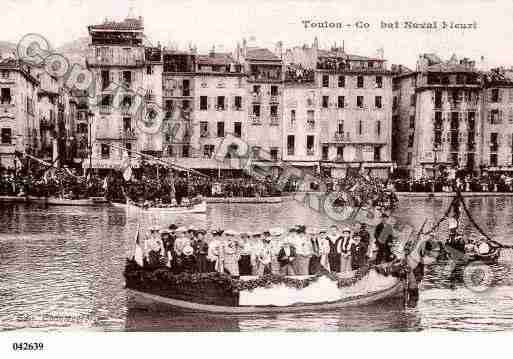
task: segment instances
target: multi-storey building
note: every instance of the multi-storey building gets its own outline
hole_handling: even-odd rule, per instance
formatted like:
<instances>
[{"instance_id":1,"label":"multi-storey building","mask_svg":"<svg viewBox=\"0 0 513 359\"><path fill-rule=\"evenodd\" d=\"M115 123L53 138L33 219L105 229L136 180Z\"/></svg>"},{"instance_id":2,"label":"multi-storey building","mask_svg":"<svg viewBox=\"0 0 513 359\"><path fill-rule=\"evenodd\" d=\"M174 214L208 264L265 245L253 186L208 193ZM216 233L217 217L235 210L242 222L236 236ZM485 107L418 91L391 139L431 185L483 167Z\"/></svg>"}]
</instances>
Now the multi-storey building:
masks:
<instances>
[{"instance_id":1,"label":"multi-storey building","mask_svg":"<svg viewBox=\"0 0 513 359\"><path fill-rule=\"evenodd\" d=\"M98 25L92 25L88 27L91 42L86 60L86 66L92 73L95 83L91 94L90 108L93 114L91 128L92 168L115 168L121 164L123 152L119 147L157 154L162 153L162 136L158 128L152 128L152 123L157 122L162 101L162 62L160 49L143 46L144 30L142 18L128 18L120 22L108 22ZM84 168L89 164L84 162Z\"/></svg>"},{"instance_id":2,"label":"multi-storey building","mask_svg":"<svg viewBox=\"0 0 513 359\"><path fill-rule=\"evenodd\" d=\"M14 168L17 162L14 155L15 151L30 153L35 153L39 146L39 126L37 120L37 91L39 83L32 70L29 66L13 58L0 59L0 167L9 168Z\"/></svg>"},{"instance_id":3,"label":"multi-storey building","mask_svg":"<svg viewBox=\"0 0 513 359\"><path fill-rule=\"evenodd\" d=\"M163 73L161 82L163 90L163 108L165 113L163 130L164 156L172 158L176 161L184 162L195 155L192 139L195 104L195 85L194 76L196 64L196 55L191 52L186 52L165 50L163 56Z\"/></svg>"},{"instance_id":4,"label":"multi-storey building","mask_svg":"<svg viewBox=\"0 0 513 359\"><path fill-rule=\"evenodd\" d=\"M464 169L471 171L476 170L480 163L481 145L479 139L481 124L481 87L480 74L477 70L474 62L465 58L459 61L454 55L447 63L442 61L434 54L424 54L419 57L416 71L399 71L394 81L394 121L394 159L399 167L415 177L436 175L444 167Z\"/></svg>"},{"instance_id":5,"label":"multi-storey building","mask_svg":"<svg viewBox=\"0 0 513 359\"><path fill-rule=\"evenodd\" d=\"M482 170L487 170L491 172L513 172L513 70L495 69L484 76L483 103L483 116L481 136L482 160L481 166Z\"/></svg>"},{"instance_id":6,"label":"multi-storey building","mask_svg":"<svg viewBox=\"0 0 513 359\"><path fill-rule=\"evenodd\" d=\"M303 162L312 166L319 164L325 174L335 177L343 177L352 171L364 170L374 176L387 177L392 166L391 157L391 128L392 106L391 85L392 73L385 68L385 61L380 57L372 58L347 54L342 48L332 48L330 51L319 49L316 40L311 47L304 46L288 50L285 56L288 66L286 92L285 96L284 133L284 148L288 149L284 158L293 164Z\"/></svg>"},{"instance_id":7,"label":"multi-storey building","mask_svg":"<svg viewBox=\"0 0 513 359\"><path fill-rule=\"evenodd\" d=\"M254 153L254 157L262 160L258 165L270 167L272 171L277 171L277 162L283 158L282 148L282 125L284 76L282 59L267 48L248 47L244 41L242 47L238 47L237 56L243 64L243 71L247 76L245 104L248 110L248 116L243 125L246 129L244 138Z\"/></svg>"}]
</instances>

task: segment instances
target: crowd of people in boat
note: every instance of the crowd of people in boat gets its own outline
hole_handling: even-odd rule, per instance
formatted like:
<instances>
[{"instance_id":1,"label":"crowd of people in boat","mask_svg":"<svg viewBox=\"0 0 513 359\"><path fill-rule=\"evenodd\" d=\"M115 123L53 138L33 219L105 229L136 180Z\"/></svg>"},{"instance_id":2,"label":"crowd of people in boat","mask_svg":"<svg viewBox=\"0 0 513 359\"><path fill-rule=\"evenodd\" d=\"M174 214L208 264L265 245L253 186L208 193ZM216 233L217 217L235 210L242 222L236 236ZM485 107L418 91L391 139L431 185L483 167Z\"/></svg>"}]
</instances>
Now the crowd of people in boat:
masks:
<instances>
[{"instance_id":1,"label":"crowd of people in boat","mask_svg":"<svg viewBox=\"0 0 513 359\"><path fill-rule=\"evenodd\" d=\"M388 263L396 259L393 249L395 240L392 232L386 231L387 215L385 214L371 235L365 223L357 223L352 226L342 227L333 224L326 231L302 225L296 225L287 229L275 228L259 232L239 232L232 230L208 230L199 228L171 225L167 228L152 227L142 240L138 235L135 256L136 261L142 266L152 268L167 266L175 273L193 273L224 272L233 276L274 274L291 275L305 275L318 273L322 268L332 272L346 272L354 270L371 263L375 264Z\"/></svg>"},{"instance_id":2,"label":"crowd of people in boat","mask_svg":"<svg viewBox=\"0 0 513 359\"><path fill-rule=\"evenodd\" d=\"M472 176L468 175L464 177L452 178L445 176L434 179L425 177L416 179L398 179L391 181L395 191L402 192L452 192L457 190L463 192L513 192L513 177L503 174L499 175L492 175Z\"/></svg>"}]
</instances>

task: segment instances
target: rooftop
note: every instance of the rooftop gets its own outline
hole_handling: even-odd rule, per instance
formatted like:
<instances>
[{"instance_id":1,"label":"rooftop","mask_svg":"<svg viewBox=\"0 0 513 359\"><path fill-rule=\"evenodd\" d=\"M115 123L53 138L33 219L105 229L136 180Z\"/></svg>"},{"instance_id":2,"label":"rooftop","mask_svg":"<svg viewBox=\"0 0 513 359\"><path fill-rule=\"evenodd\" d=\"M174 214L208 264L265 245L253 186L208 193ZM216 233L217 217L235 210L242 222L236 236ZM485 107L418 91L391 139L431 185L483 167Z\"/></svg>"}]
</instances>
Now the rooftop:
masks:
<instances>
[{"instance_id":1,"label":"rooftop","mask_svg":"<svg viewBox=\"0 0 513 359\"><path fill-rule=\"evenodd\" d=\"M88 30L124 30L129 31L142 30L144 29L142 16L138 18L127 18L120 22L112 21L105 20L104 23L96 25L90 25Z\"/></svg>"},{"instance_id":2,"label":"rooftop","mask_svg":"<svg viewBox=\"0 0 513 359\"><path fill-rule=\"evenodd\" d=\"M359 61L384 61L383 59L363 56L350 54L345 53L342 49L324 50L319 49L321 50L318 50L318 56L321 57L334 58L338 58L346 60Z\"/></svg>"},{"instance_id":3,"label":"rooftop","mask_svg":"<svg viewBox=\"0 0 513 359\"><path fill-rule=\"evenodd\" d=\"M266 61L281 61L281 59L268 49L264 48L253 47L249 47L246 51L246 56L245 56L247 60Z\"/></svg>"},{"instance_id":4,"label":"rooftop","mask_svg":"<svg viewBox=\"0 0 513 359\"><path fill-rule=\"evenodd\" d=\"M232 54L226 53L211 53L208 55L199 55L197 58L197 64L202 65L227 65L235 62L235 61L231 55Z\"/></svg>"}]
</instances>

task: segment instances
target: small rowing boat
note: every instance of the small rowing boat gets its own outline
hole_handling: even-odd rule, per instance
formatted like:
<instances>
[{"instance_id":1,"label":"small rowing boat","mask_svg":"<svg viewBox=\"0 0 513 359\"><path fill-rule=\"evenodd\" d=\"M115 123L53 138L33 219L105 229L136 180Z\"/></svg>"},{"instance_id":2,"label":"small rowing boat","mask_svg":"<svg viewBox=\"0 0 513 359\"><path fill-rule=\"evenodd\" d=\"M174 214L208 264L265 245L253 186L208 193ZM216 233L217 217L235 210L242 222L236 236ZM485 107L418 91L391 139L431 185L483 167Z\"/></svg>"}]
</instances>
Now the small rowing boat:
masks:
<instances>
[{"instance_id":1,"label":"small rowing boat","mask_svg":"<svg viewBox=\"0 0 513 359\"><path fill-rule=\"evenodd\" d=\"M41 197L27 196L27 202L35 203L39 203L48 205L59 206L94 206L98 205L107 204L108 200L104 197L92 197L80 199L71 199L55 197Z\"/></svg>"},{"instance_id":2,"label":"small rowing boat","mask_svg":"<svg viewBox=\"0 0 513 359\"><path fill-rule=\"evenodd\" d=\"M128 261L125 270L126 287L129 293L131 306L148 308L165 307L188 312L196 312L236 314L266 313L334 310L346 307L366 305L386 299L404 296L404 282L399 276L381 271L376 267L342 274L323 272L316 275L288 277L277 275L231 277L223 273L174 274L166 267L153 270L141 268L133 261Z\"/></svg>"}]
</instances>

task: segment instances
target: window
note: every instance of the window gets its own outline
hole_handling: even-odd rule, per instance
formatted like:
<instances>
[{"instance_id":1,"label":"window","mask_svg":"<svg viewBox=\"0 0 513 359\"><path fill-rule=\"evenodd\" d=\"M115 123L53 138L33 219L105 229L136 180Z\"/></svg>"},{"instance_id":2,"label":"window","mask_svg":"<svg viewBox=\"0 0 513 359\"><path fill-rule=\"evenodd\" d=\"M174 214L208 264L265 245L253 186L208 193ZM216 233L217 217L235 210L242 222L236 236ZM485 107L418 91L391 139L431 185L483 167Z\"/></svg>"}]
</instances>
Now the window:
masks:
<instances>
[{"instance_id":1,"label":"window","mask_svg":"<svg viewBox=\"0 0 513 359\"><path fill-rule=\"evenodd\" d=\"M151 65L148 65L146 68L146 73L147 75L151 75L153 74L153 70Z\"/></svg>"},{"instance_id":2,"label":"window","mask_svg":"<svg viewBox=\"0 0 513 359\"><path fill-rule=\"evenodd\" d=\"M373 160L376 162L380 162L381 160L381 147L379 146L375 146L374 149L374 153Z\"/></svg>"},{"instance_id":3,"label":"window","mask_svg":"<svg viewBox=\"0 0 513 359\"><path fill-rule=\"evenodd\" d=\"M278 106L276 105L271 105L270 108L270 113L271 117L275 117L278 116Z\"/></svg>"},{"instance_id":4,"label":"window","mask_svg":"<svg viewBox=\"0 0 513 359\"><path fill-rule=\"evenodd\" d=\"M343 121L339 121L337 125L337 133L339 134L343 134L344 132L344 123Z\"/></svg>"},{"instance_id":5,"label":"window","mask_svg":"<svg viewBox=\"0 0 513 359\"><path fill-rule=\"evenodd\" d=\"M436 91L435 94L435 108L441 108L442 106L442 92L440 91ZM415 101L413 98L413 105ZM414 96L413 94L412 96Z\"/></svg>"},{"instance_id":6,"label":"window","mask_svg":"<svg viewBox=\"0 0 513 359\"><path fill-rule=\"evenodd\" d=\"M182 148L182 156L183 158L187 158L190 157L190 146L188 145L183 145Z\"/></svg>"},{"instance_id":7,"label":"window","mask_svg":"<svg viewBox=\"0 0 513 359\"><path fill-rule=\"evenodd\" d=\"M364 77L362 76L358 76L357 79L357 88L364 88Z\"/></svg>"},{"instance_id":8,"label":"window","mask_svg":"<svg viewBox=\"0 0 513 359\"><path fill-rule=\"evenodd\" d=\"M224 129L224 122L217 122L217 137L223 137L225 136Z\"/></svg>"},{"instance_id":9,"label":"window","mask_svg":"<svg viewBox=\"0 0 513 359\"><path fill-rule=\"evenodd\" d=\"M182 95L187 97L190 96L190 81L187 79L183 79L182 84Z\"/></svg>"},{"instance_id":10,"label":"window","mask_svg":"<svg viewBox=\"0 0 513 359\"><path fill-rule=\"evenodd\" d=\"M500 102L499 99L500 90L498 89L492 89L491 92L491 102Z\"/></svg>"},{"instance_id":11,"label":"window","mask_svg":"<svg viewBox=\"0 0 513 359\"><path fill-rule=\"evenodd\" d=\"M375 78L376 83L374 84L376 84L376 88L382 88L383 86L383 80L382 76L376 76L376 80Z\"/></svg>"},{"instance_id":12,"label":"window","mask_svg":"<svg viewBox=\"0 0 513 359\"><path fill-rule=\"evenodd\" d=\"M415 127L415 116L411 115L410 117L409 115L409 127L410 129L414 129ZM441 112L436 112L439 113L440 113L441 116Z\"/></svg>"},{"instance_id":13,"label":"window","mask_svg":"<svg viewBox=\"0 0 513 359\"><path fill-rule=\"evenodd\" d=\"M188 100L183 100L182 103L182 109L186 111L190 109L190 101Z\"/></svg>"},{"instance_id":14,"label":"window","mask_svg":"<svg viewBox=\"0 0 513 359\"><path fill-rule=\"evenodd\" d=\"M306 140L307 155L312 156L310 155L314 155L315 151L314 150L314 145L315 137L312 135L307 135Z\"/></svg>"},{"instance_id":15,"label":"window","mask_svg":"<svg viewBox=\"0 0 513 359\"><path fill-rule=\"evenodd\" d=\"M288 135L287 138L287 154L290 155L294 155L295 149L295 136L293 135Z\"/></svg>"},{"instance_id":16,"label":"window","mask_svg":"<svg viewBox=\"0 0 513 359\"><path fill-rule=\"evenodd\" d=\"M357 96L357 107L359 108L363 108L364 106L364 97L362 96Z\"/></svg>"},{"instance_id":17,"label":"window","mask_svg":"<svg viewBox=\"0 0 513 359\"><path fill-rule=\"evenodd\" d=\"M323 145L322 148L322 160L326 161L327 159L328 161L329 150L329 146L325 145Z\"/></svg>"},{"instance_id":18,"label":"window","mask_svg":"<svg viewBox=\"0 0 513 359\"><path fill-rule=\"evenodd\" d=\"M376 132L378 137L381 136L381 121L378 120L376 124Z\"/></svg>"},{"instance_id":19,"label":"window","mask_svg":"<svg viewBox=\"0 0 513 359\"><path fill-rule=\"evenodd\" d=\"M272 85L271 88L271 96L278 96L278 86Z\"/></svg>"},{"instance_id":20,"label":"window","mask_svg":"<svg viewBox=\"0 0 513 359\"><path fill-rule=\"evenodd\" d=\"M380 96L375 96L375 107L378 108L382 108L382 97Z\"/></svg>"},{"instance_id":21,"label":"window","mask_svg":"<svg viewBox=\"0 0 513 359\"><path fill-rule=\"evenodd\" d=\"M314 110L307 110L307 123L310 128L316 127L315 126L315 114Z\"/></svg>"},{"instance_id":22,"label":"window","mask_svg":"<svg viewBox=\"0 0 513 359\"><path fill-rule=\"evenodd\" d=\"M398 100L397 96L393 96L393 106L392 106L394 110L397 109L398 105Z\"/></svg>"},{"instance_id":23,"label":"window","mask_svg":"<svg viewBox=\"0 0 513 359\"><path fill-rule=\"evenodd\" d=\"M260 105L258 104L254 104L253 107L253 115L256 117L260 117Z\"/></svg>"},{"instance_id":24,"label":"window","mask_svg":"<svg viewBox=\"0 0 513 359\"><path fill-rule=\"evenodd\" d=\"M329 106L329 96L323 96L322 99L322 108L328 108Z\"/></svg>"},{"instance_id":25,"label":"window","mask_svg":"<svg viewBox=\"0 0 513 359\"><path fill-rule=\"evenodd\" d=\"M123 82L125 86L130 87L132 82L132 72L130 71L124 71L122 72Z\"/></svg>"},{"instance_id":26,"label":"window","mask_svg":"<svg viewBox=\"0 0 513 359\"><path fill-rule=\"evenodd\" d=\"M88 131L88 127L86 123L78 123L77 126L77 133L82 134L86 134Z\"/></svg>"},{"instance_id":27,"label":"window","mask_svg":"<svg viewBox=\"0 0 513 359\"><path fill-rule=\"evenodd\" d=\"M341 88L345 87L345 76L341 76L343 75L339 76L338 77L338 87Z\"/></svg>"},{"instance_id":28,"label":"window","mask_svg":"<svg viewBox=\"0 0 513 359\"><path fill-rule=\"evenodd\" d=\"M168 112L172 112L173 108L173 100L166 100L165 103L165 111Z\"/></svg>"},{"instance_id":29,"label":"window","mask_svg":"<svg viewBox=\"0 0 513 359\"><path fill-rule=\"evenodd\" d=\"M344 146L338 146L337 149L337 160L343 160L344 158Z\"/></svg>"},{"instance_id":30,"label":"window","mask_svg":"<svg viewBox=\"0 0 513 359\"><path fill-rule=\"evenodd\" d=\"M104 106L110 106L111 104L111 95L103 95L101 101L101 105Z\"/></svg>"},{"instance_id":31,"label":"window","mask_svg":"<svg viewBox=\"0 0 513 359\"><path fill-rule=\"evenodd\" d=\"M323 75L322 78L322 87L329 87L329 75Z\"/></svg>"},{"instance_id":32,"label":"window","mask_svg":"<svg viewBox=\"0 0 513 359\"><path fill-rule=\"evenodd\" d=\"M132 104L132 97L129 95L125 95L123 98L121 106L126 109L127 109L131 108Z\"/></svg>"},{"instance_id":33,"label":"window","mask_svg":"<svg viewBox=\"0 0 513 359\"><path fill-rule=\"evenodd\" d=\"M125 148L130 154L130 152L132 149L132 144L128 142L126 143L125 144Z\"/></svg>"},{"instance_id":34,"label":"window","mask_svg":"<svg viewBox=\"0 0 513 359\"><path fill-rule=\"evenodd\" d=\"M9 78L9 71L7 70L2 70L2 78L6 79Z\"/></svg>"},{"instance_id":35,"label":"window","mask_svg":"<svg viewBox=\"0 0 513 359\"><path fill-rule=\"evenodd\" d=\"M345 106L345 97L343 96L338 96L338 108L344 108Z\"/></svg>"},{"instance_id":36,"label":"window","mask_svg":"<svg viewBox=\"0 0 513 359\"><path fill-rule=\"evenodd\" d=\"M259 95L261 90L261 86L259 85L253 85L253 93L257 95Z\"/></svg>"},{"instance_id":37,"label":"window","mask_svg":"<svg viewBox=\"0 0 513 359\"><path fill-rule=\"evenodd\" d=\"M110 156L110 146L106 144L101 144L101 157L104 159L108 159Z\"/></svg>"},{"instance_id":38,"label":"window","mask_svg":"<svg viewBox=\"0 0 513 359\"><path fill-rule=\"evenodd\" d=\"M251 154L253 159L260 159L261 146L253 146L251 149Z\"/></svg>"},{"instance_id":39,"label":"window","mask_svg":"<svg viewBox=\"0 0 513 359\"><path fill-rule=\"evenodd\" d=\"M108 89L107 88L109 87L110 83L110 72L107 70L102 70L101 72L101 76L102 84L101 82L102 90Z\"/></svg>"},{"instance_id":40,"label":"window","mask_svg":"<svg viewBox=\"0 0 513 359\"><path fill-rule=\"evenodd\" d=\"M214 145L210 144L205 144L203 148L203 154L205 158L212 158L214 154Z\"/></svg>"},{"instance_id":41,"label":"window","mask_svg":"<svg viewBox=\"0 0 513 359\"><path fill-rule=\"evenodd\" d=\"M407 154L407 165L411 165L412 163L412 154L413 153L409 152Z\"/></svg>"},{"instance_id":42,"label":"window","mask_svg":"<svg viewBox=\"0 0 513 359\"><path fill-rule=\"evenodd\" d=\"M200 96L200 110L207 110L208 108L208 97L206 96Z\"/></svg>"},{"instance_id":43,"label":"window","mask_svg":"<svg viewBox=\"0 0 513 359\"><path fill-rule=\"evenodd\" d=\"M414 94L410 96L410 104L411 106L415 106L416 102L415 94Z\"/></svg>"},{"instance_id":44,"label":"window","mask_svg":"<svg viewBox=\"0 0 513 359\"><path fill-rule=\"evenodd\" d=\"M278 159L278 148L274 147L271 147L270 150L270 156L272 161L277 161Z\"/></svg>"},{"instance_id":45,"label":"window","mask_svg":"<svg viewBox=\"0 0 513 359\"><path fill-rule=\"evenodd\" d=\"M124 117L123 120L123 127L124 131L126 131L131 130L132 126L131 125L131 118L129 117Z\"/></svg>"},{"instance_id":46,"label":"window","mask_svg":"<svg viewBox=\"0 0 513 359\"><path fill-rule=\"evenodd\" d=\"M413 147L414 141L414 136L413 134L409 134L408 139L408 146L409 148Z\"/></svg>"},{"instance_id":47,"label":"window","mask_svg":"<svg viewBox=\"0 0 513 359\"><path fill-rule=\"evenodd\" d=\"M10 104L12 99L11 96L11 89L9 88L3 88L1 89L0 100L1 104Z\"/></svg>"},{"instance_id":48,"label":"window","mask_svg":"<svg viewBox=\"0 0 513 359\"><path fill-rule=\"evenodd\" d=\"M12 138L12 129L10 128L2 128L1 131L1 143L4 144L11 144Z\"/></svg>"},{"instance_id":49,"label":"window","mask_svg":"<svg viewBox=\"0 0 513 359\"><path fill-rule=\"evenodd\" d=\"M360 120L358 124L358 134L361 135L362 135L362 121Z\"/></svg>"},{"instance_id":50,"label":"window","mask_svg":"<svg viewBox=\"0 0 513 359\"><path fill-rule=\"evenodd\" d=\"M295 125L296 117L296 112L293 108L293 110L291 110L291 116L290 120L291 126L294 126Z\"/></svg>"},{"instance_id":51,"label":"window","mask_svg":"<svg viewBox=\"0 0 513 359\"><path fill-rule=\"evenodd\" d=\"M235 136L240 138L242 133L242 126L241 122L235 122L234 125L234 132Z\"/></svg>"},{"instance_id":52,"label":"window","mask_svg":"<svg viewBox=\"0 0 513 359\"><path fill-rule=\"evenodd\" d=\"M234 104L235 110L239 111L240 110L242 109L242 97L240 96L235 96L234 100Z\"/></svg>"},{"instance_id":53,"label":"window","mask_svg":"<svg viewBox=\"0 0 513 359\"><path fill-rule=\"evenodd\" d=\"M218 96L217 99L217 104L216 109L219 110L225 110L225 97L223 96Z\"/></svg>"},{"instance_id":54,"label":"window","mask_svg":"<svg viewBox=\"0 0 513 359\"><path fill-rule=\"evenodd\" d=\"M502 122L501 119L500 113L498 109L494 109L490 111L490 124L499 124Z\"/></svg>"},{"instance_id":55,"label":"window","mask_svg":"<svg viewBox=\"0 0 513 359\"><path fill-rule=\"evenodd\" d=\"M490 166L497 166L498 162L498 155L496 153L492 153L491 155L490 153Z\"/></svg>"},{"instance_id":56,"label":"window","mask_svg":"<svg viewBox=\"0 0 513 359\"><path fill-rule=\"evenodd\" d=\"M201 121L200 124L200 137L204 138L207 137L208 137L208 122L206 121Z\"/></svg>"}]
</instances>

